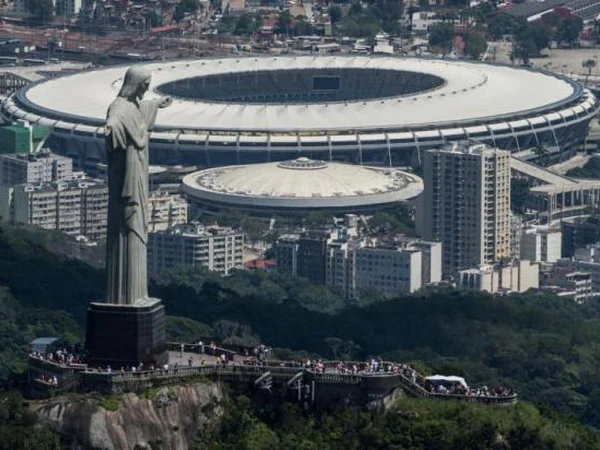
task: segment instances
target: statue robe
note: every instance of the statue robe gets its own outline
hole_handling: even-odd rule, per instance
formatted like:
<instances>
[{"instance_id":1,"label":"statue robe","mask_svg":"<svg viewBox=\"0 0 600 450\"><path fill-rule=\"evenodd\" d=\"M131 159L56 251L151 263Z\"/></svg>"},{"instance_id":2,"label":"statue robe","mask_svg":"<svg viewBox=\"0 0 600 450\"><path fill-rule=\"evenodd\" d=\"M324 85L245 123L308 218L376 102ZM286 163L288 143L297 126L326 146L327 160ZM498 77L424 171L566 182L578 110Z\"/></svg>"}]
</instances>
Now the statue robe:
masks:
<instances>
[{"instance_id":1,"label":"statue robe","mask_svg":"<svg viewBox=\"0 0 600 450\"><path fill-rule=\"evenodd\" d=\"M149 178L148 171L148 132L154 126L159 100L134 102L122 97L117 97L110 106L107 113L106 138L109 195L107 233L107 296L106 301L110 303L131 305L148 298L147 281L147 236Z\"/></svg>"}]
</instances>

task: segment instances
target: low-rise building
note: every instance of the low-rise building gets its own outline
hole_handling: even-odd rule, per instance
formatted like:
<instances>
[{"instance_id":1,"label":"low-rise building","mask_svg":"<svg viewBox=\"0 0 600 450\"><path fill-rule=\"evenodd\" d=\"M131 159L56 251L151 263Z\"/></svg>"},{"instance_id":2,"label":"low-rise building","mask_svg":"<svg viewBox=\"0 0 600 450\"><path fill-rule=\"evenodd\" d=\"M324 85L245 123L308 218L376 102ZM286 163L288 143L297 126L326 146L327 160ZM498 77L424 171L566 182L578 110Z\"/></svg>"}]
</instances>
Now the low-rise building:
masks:
<instances>
[{"instance_id":1,"label":"low-rise building","mask_svg":"<svg viewBox=\"0 0 600 450\"><path fill-rule=\"evenodd\" d=\"M405 247L361 247L356 250L356 289L359 294L371 291L375 291L389 296L412 293L418 290L423 286L422 279L422 252L414 247L409 246ZM439 262L441 267L441 259Z\"/></svg>"},{"instance_id":2,"label":"low-rise building","mask_svg":"<svg viewBox=\"0 0 600 450\"><path fill-rule=\"evenodd\" d=\"M553 263L562 257L562 233L560 228L545 226L535 226L524 229L521 236L520 247L520 258L529 260L533 262L538 262Z\"/></svg>"},{"instance_id":3,"label":"low-rise building","mask_svg":"<svg viewBox=\"0 0 600 450\"><path fill-rule=\"evenodd\" d=\"M297 258L300 235L298 234L290 234L286 235L283 235L278 238L275 248L277 270L281 272L285 272L295 276L297 275Z\"/></svg>"},{"instance_id":4,"label":"low-rise building","mask_svg":"<svg viewBox=\"0 0 600 450\"><path fill-rule=\"evenodd\" d=\"M179 195L175 195L165 191L158 190L150 192L149 197L149 216L148 228L150 232L163 231L176 225L188 223L188 203Z\"/></svg>"},{"instance_id":5,"label":"low-rise building","mask_svg":"<svg viewBox=\"0 0 600 450\"><path fill-rule=\"evenodd\" d=\"M573 259L577 261L592 263L600 263L600 242L595 244L590 244L584 247L578 248L575 251Z\"/></svg>"},{"instance_id":6,"label":"low-rise building","mask_svg":"<svg viewBox=\"0 0 600 450\"><path fill-rule=\"evenodd\" d=\"M76 236L82 235L92 240L103 240L106 236L106 226L108 202L108 187L102 180L70 180L48 183L26 184L19 184L12 187L1 186L3 206L0 210L0 214L5 221L21 224L31 225L46 229L55 229Z\"/></svg>"},{"instance_id":7,"label":"low-rise building","mask_svg":"<svg viewBox=\"0 0 600 450\"><path fill-rule=\"evenodd\" d=\"M585 303L598 295L593 289L592 277L589 272L579 271L571 271L571 267L560 265L554 265L551 270L544 274L543 289L553 293L560 297L570 299L580 304Z\"/></svg>"},{"instance_id":8,"label":"low-rise building","mask_svg":"<svg viewBox=\"0 0 600 450\"><path fill-rule=\"evenodd\" d=\"M12 185L28 183L42 183L66 180L73 178L73 163L71 159L67 157L54 154L48 151L42 151L35 153L26 153L0 154L0 185Z\"/></svg>"},{"instance_id":9,"label":"low-rise building","mask_svg":"<svg viewBox=\"0 0 600 450\"><path fill-rule=\"evenodd\" d=\"M418 11L412 13L412 30L416 32L426 32L432 27L436 25L442 21L435 12L425 11Z\"/></svg>"},{"instance_id":10,"label":"low-rise building","mask_svg":"<svg viewBox=\"0 0 600 450\"><path fill-rule=\"evenodd\" d=\"M150 271L158 271L184 265L189 265L193 266L200 265L227 276L232 269L243 269L243 252L244 238L242 232L229 227L207 226L197 223L190 223L172 227L165 231L150 233L148 247L148 267Z\"/></svg>"},{"instance_id":11,"label":"low-rise building","mask_svg":"<svg viewBox=\"0 0 600 450\"><path fill-rule=\"evenodd\" d=\"M585 247L587 245L592 244L600 240L600 217L591 216L589 217L583 217L566 219L561 222L562 240L562 257L573 257L577 248Z\"/></svg>"},{"instance_id":12,"label":"low-rise building","mask_svg":"<svg viewBox=\"0 0 600 450\"><path fill-rule=\"evenodd\" d=\"M326 285L327 245L332 241L332 234L330 230L311 230L301 235L298 242L296 275L300 277L306 278L315 284L322 285Z\"/></svg>"},{"instance_id":13,"label":"low-rise building","mask_svg":"<svg viewBox=\"0 0 600 450\"><path fill-rule=\"evenodd\" d=\"M442 275L442 260L441 243L403 238L385 244L372 239L356 237L354 233L348 233L348 228L343 228L327 231L312 231L302 235L286 235L279 238L276 245L277 270L308 278L328 286L345 298L352 299L371 292L377 292L390 296L414 292L429 284L440 282Z\"/></svg>"},{"instance_id":14,"label":"low-rise building","mask_svg":"<svg viewBox=\"0 0 600 450\"><path fill-rule=\"evenodd\" d=\"M539 288L539 264L532 263L528 260L512 260L494 265L487 265L475 268L460 271L457 282L458 287L462 288L488 292L493 294L500 293L519 293L524 292L530 289L535 289Z\"/></svg>"}]
</instances>

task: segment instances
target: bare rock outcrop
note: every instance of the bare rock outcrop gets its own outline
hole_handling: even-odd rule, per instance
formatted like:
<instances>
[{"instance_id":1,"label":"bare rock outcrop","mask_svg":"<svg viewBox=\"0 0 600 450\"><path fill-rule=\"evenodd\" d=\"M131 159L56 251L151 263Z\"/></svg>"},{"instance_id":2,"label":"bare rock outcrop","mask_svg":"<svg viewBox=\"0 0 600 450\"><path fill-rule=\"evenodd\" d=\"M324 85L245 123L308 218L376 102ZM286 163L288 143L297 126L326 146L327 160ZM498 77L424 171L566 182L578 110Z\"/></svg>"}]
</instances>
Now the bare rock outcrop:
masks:
<instances>
[{"instance_id":1,"label":"bare rock outcrop","mask_svg":"<svg viewBox=\"0 0 600 450\"><path fill-rule=\"evenodd\" d=\"M71 442L71 448L118 450L133 449L142 450L146 449L185 450L201 428L215 422L222 413L221 405L224 398L223 386L219 383L201 383L188 385L164 387L141 395L129 393L103 399L92 396L75 395L60 397L40 403L35 408L42 422Z\"/></svg>"}]
</instances>

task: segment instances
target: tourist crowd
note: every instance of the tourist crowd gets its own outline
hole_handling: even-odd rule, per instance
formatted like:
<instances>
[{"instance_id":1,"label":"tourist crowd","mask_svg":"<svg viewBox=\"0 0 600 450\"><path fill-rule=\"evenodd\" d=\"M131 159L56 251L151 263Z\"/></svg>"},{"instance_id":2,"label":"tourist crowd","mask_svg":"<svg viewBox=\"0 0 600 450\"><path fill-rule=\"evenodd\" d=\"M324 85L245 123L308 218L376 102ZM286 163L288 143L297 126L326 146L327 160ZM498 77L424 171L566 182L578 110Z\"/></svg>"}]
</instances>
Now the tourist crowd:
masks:
<instances>
[{"instance_id":1,"label":"tourist crowd","mask_svg":"<svg viewBox=\"0 0 600 450\"><path fill-rule=\"evenodd\" d=\"M83 364L80 351L73 347L67 347L65 346L53 351L47 353L43 353L35 350L30 353L31 356L42 360L52 362L56 364L70 366Z\"/></svg>"},{"instance_id":2,"label":"tourist crowd","mask_svg":"<svg viewBox=\"0 0 600 450\"><path fill-rule=\"evenodd\" d=\"M470 388L458 383L448 386L441 384L436 385L429 382L428 387L429 392L437 394L448 395L460 395L472 397L479 397L494 398L509 397L514 395L514 393L511 389L500 386L493 388L489 388L485 385L479 388Z\"/></svg>"},{"instance_id":3,"label":"tourist crowd","mask_svg":"<svg viewBox=\"0 0 600 450\"><path fill-rule=\"evenodd\" d=\"M234 352L218 347L213 340L207 345L200 341L195 345L178 344L181 362L167 363L161 366L145 365L140 362L137 366L121 367L116 370L109 366L93 368L87 365L86 371L105 373L122 373L159 372L176 375L181 367L207 366L207 359L200 359L185 351L190 349L195 353L215 357L210 363L223 366L233 365L271 367L275 366L293 368L304 370L317 374L332 373L342 375L374 376L381 375L398 375L420 392L438 395L455 395L484 398L502 398L514 396L514 392L510 389L500 386L491 389L486 386L479 388L470 388L460 383L431 382L413 368L406 364L384 361L380 358L372 358L367 361L358 362L338 361L324 361L320 359L310 359L283 361L268 360L272 349L262 344L252 348L246 348L242 350L246 358L239 362L234 362ZM36 358L67 366L83 365L76 349L63 347L45 354L33 350L31 355ZM46 383L58 385L57 377L43 374L40 379Z\"/></svg>"}]
</instances>

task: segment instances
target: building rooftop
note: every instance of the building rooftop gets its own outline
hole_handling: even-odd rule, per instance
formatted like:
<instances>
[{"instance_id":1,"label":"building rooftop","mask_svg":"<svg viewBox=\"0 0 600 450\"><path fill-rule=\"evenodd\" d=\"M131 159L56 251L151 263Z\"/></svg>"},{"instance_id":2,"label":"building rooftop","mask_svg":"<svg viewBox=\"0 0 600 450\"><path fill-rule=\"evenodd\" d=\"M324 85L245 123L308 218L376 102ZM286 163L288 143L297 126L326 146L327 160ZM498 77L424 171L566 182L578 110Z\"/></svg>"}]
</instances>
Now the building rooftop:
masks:
<instances>
[{"instance_id":1,"label":"building rooftop","mask_svg":"<svg viewBox=\"0 0 600 450\"><path fill-rule=\"evenodd\" d=\"M299 158L278 163L268 163L239 166L230 166L203 170L186 176L183 181L183 189L185 193L196 199L214 200L230 204L246 204L258 206L305 207L322 207L328 205L334 206L353 203L357 205L386 203L414 198L423 191L423 182L418 176L392 168L380 168Z\"/></svg>"},{"instance_id":2,"label":"building rooftop","mask_svg":"<svg viewBox=\"0 0 600 450\"><path fill-rule=\"evenodd\" d=\"M195 222L191 222L191 223L176 225L165 231L154 232L151 234L158 234L179 235L189 237L202 237L225 236L233 235L242 233L241 231L230 227L223 227L216 225L205 225Z\"/></svg>"},{"instance_id":3,"label":"building rooftop","mask_svg":"<svg viewBox=\"0 0 600 450\"><path fill-rule=\"evenodd\" d=\"M313 56L210 59L150 63L145 66L152 72L152 91L147 96L156 96L163 86L171 85L175 91L191 81L206 77L228 76L232 74L297 72L309 70L336 71L346 70L361 71L398 72L398 76L408 73L439 78L441 83L430 89L385 97L357 98L345 101L310 101L257 103L176 97L171 107L160 111L155 128L156 132L183 129L213 131L225 130L280 131L387 129L423 128L427 124L449 124L472 123L482 119L510 117L550 108L576 100L583 90L579 85L561 76L529 69L469 62L395 57L341 56ZM41 125L54 125L58 121L83 124L78 129L104 126L107 107L119 90L126 67L114 67L53 79L33 86L17 95L20 106L8 104L4 108L15 112L22 107L29 112L32 120L42 116ZM279 87L282 93L287 89Z\"/></svg>"},{"instance_id":4,"label":"building rooftop","mask_svg":"<svg viewBox=\"0 0 600 450\"><path fill-rule=\"evenodd\" d=\"M25 192L54 192L63 190L89 188L104 188L108 189L106 182L102 180L94 179L74 179L70 180L65 180L48 182L34 183L27 183L19 185Z\"/></svg>"}]
</instances>

